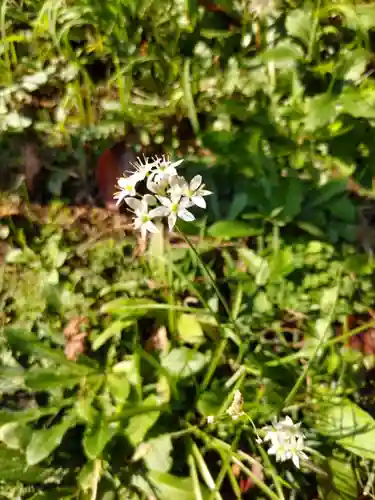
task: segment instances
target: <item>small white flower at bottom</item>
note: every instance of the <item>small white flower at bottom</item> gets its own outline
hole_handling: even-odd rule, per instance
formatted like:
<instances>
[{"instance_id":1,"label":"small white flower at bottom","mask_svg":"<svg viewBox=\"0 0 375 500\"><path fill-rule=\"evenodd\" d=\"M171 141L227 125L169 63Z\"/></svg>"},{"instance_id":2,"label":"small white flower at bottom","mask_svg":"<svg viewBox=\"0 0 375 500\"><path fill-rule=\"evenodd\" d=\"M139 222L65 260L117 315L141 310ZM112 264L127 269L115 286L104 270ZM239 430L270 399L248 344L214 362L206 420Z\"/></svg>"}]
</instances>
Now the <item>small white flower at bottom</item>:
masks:
<instances>
[{"instance_id":1,"label":"small white flower at bottom","mask_svg":"<svg viewBox=\"0 0 375 500\"><path fill-rule=\"evenodd\" d=\"M134 229L140 229L142 238L146 237L147 232L155 233L159 233L158 229L152 221L157 215L158 208L156 208L149 210L149 204L155 204L156 200L152 195L145 195L141 200L134 198L126 198L126 202L129 206L134 212L135 216L134 221Z\"/></svg>"},{"instance_id":2,"label":"small white flower at bottom","mask_svg":"<svg viewBox=\"0 0 375 500\"><path fill-rule=\"evenodd\" d=\"M207 424L213 424L215 420L215 417L211 415L206 417Z\"/></svg>"},{"instance_id":3,"label":"small white flower at bottom","mask_svg":"<svg viewBox=\"0 0 375 500\"><path fill-rule=\"evenodd\" d=\"M264 427L263 430L266 434L262 441L265 442L270 442L271 447L267 450L269 455L275 455L277 461L283 462L287 460L291 459L296 467L300 468L300 459L308 459L307 455L302 451L305 449L304 436L300 428L301 423L294 424L291 418L288 415L284 420L277 422L273 425Z\"/></svg>"}]
</instances>

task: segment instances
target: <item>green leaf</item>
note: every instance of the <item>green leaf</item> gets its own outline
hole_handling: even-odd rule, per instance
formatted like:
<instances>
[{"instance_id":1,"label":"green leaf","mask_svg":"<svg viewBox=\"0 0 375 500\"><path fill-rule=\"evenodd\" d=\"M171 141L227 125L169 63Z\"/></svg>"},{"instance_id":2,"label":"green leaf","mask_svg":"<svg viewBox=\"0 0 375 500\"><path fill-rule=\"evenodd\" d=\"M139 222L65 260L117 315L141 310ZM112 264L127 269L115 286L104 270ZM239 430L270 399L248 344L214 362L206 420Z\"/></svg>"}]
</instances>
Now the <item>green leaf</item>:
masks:
<instances>
[{"instance_id":1,"label":"green leaf","mask_svg":"<svg viewBox=\"0 0 375 500\"><path fill-rule=\"evenodd\" d=\"M54 469L34 466L30 467L25 461L25 454L18 451L9 449L6 445L0 444L0 481L5 481L14 482L21 481L27 484L34 484L39 482L42 483L54 474Z\"/></svg>"},{"instance_id":2,"label":"green leaf","mask_svg":"<svg viewBox=\"0 0 375 500\"><path fill-rule=\"evenodd\" d=\"M263 62L267 63L270 62L275 62L276 67L283 68L287 68L291 67L301 58L303 54L301 49L298 45L293 43L289 41L282 41L274 47L269 49L263 53L262 58Z\"/></svg>"},{"instance_id":3,"label":"green leaf","mask_svg":"<svg viewBox=\"0 0 375 500\"><path fill-rule=\"evenodd\" d=\"M41 368L38 367L30 369L26 374L25 379L26 386L35 391L49 390L56 388L73 387L81 381L83 375L78 375L65 369Z\"/></svg>"},{"instance_id":4,"label":"green leaf","mask_svg":"<svg viewBox=\"0 0 375 500\"><path fill-rule=\"evenodd\" d=\"M236 220L237 221L229 221L223 220L215 223L208 229L209 236L216 238L229 239L240 238L252 236L257 235L261 233L261 229L252 226L245 222Z\"/></svg>"},{"instance_id":5,"label":"green leaf","mask_svg":"<svg viewBox=\"0 0 375 500\"><path fill-rule=\"evenodd\" d=\"M299 221L298 223L297 221L297 226L301 229L314 237L323 238L325 237L325 233L319 228L313 224L310 223L305 221Z\"/></svg>"},{"instance_id":6,"label":"green leaf","mask_svg":"<svg viewBox=\"0 0 375 500\"><path fill-rule=\"evenodd\" d=\"M309 202L308 207L309 209L318 207L319 206L328 205L328 202L332 201L336 197L346 192L347 190L347 180L331 180L319 187L319 190L313 200Z\"/></svg>"},{"instance_id":7,"label":"green leaf","mask_svg":"<svg viewBox=\"0 0 375 500\"><path fill-rule=\"evenodd\" d=\"M43 408L33 408L26 410L20 411L16 411L6 410L0 411L0 426L10 422L21 422L25 423L37 420L43 416L55 415L65 405L63 404L60 406L51 407Z\"/></svg>"},{"instance_id":8,"label":"green leaf","mask_svg":"<svg viewBox=\"0 0 375 500\"><path fill-rule=\"evenodd\" d=\"M156 302L149 299L143 298L120 298L109 302L103 305L101 309L101 313L106 314L113 314L121 316L122 319L126 318L135 320L144 316L147 315L150 310L152 310Z\"/></svg>"},{"instance_id":9,"label":"green leaf","mask_svg":"<svg viewBox=\"0 0 375 500\"><path fill-rule=\"evenodd\" d=\"M148 469L163 472L168 472L172 465L172 459L171 455L173 447L172 446L172 440L169 434L165 434L159 436L144 443L145 449L146 450L143 458L146 466Z\"/></svg>"},{"instance_id":10,"label":"green leaf","mask_svg":"<svg viewBox=\"0 0 375 500\"><path fill-rule=\"evenodd\" d=\"M341 460L337 458L332 458L328 460L328 465L330 474L328 479L322 481L321 476L318 476L320 487L320 497L326 500L356 500L358 497L358 489L355 472L351 463L350 463L345 456Z\"/></svg>"},{"instance_id":11,"label":"green leaf","mask_svg":"<svg viewBox=\"0 0 375 500\"><path fill-rule=\"evenodd\" d=\"M343 91L338 100L339 112L343 114L345 113L354 117L360 118L375 119L375 96L372 88L368 88L360 89L347 87Z\"/></svg>"},{"instance_id":12,"label":"green leaf","mask_svg":"<svg viewBox=\"0 0 375 500\"><path fill-rule=\"evenodd\" d=\"M363 3L355 4L355 14L357 18L360 22L364 30L369 30L375 27L375 6L371 3L367 4Z\"/></svg>"},{"instance_id":13,"label":"green leaf","mask_svg":"<svg viewBox=\"0 0 375 500\"><path fill-rule=\"evenodd\" d=\"M334 287L326 288L323 290L321 299L320 304L320 308L322 313L328 315L336 302L338 294L339 291L337 286Z\"/></svg>"},{"instance_id":14,"label":"green leaf","mask_svg":"<svg viewBox=\"0 0 375 500\"><path fill-rule=\"evenodd\" d=\"M283 186L283 190L285 194L282 213L283 219L291 220L297 216L300 213L303 200L303 192L301 180L294 177L291 177L286 180L286 184L285 189Z\"/></svg>"},{"instance_id":15,"label":"green leaf","mask_svg":"<svg viewBox=\"0 0 375 500\"><path fill-rule=\"evenodd\" d=\"M113 423L112 425L106 420L105 416L102 412L98 412L94 420L94 425L86 427L83 439L83 447L86 455L89 459L93 460L99 456L100 456L104 448L113 436L117 429Z\"/></svg>"},{"instance_id":16,"label":"green leaf","mask_svg":"<svg viewBox=\"0 0 375 500\"><path fill-rule=\"evenodd\" d=\"M169 500L173 499L184 500L196 500L195 491L195 486L191 477L178 477L167 473L155 471L150 471L147 476L147 480L140 476L133 476L133 482L134 486L138 487L147 495L157 495L158 500ZM210 494L207 488L200 484L200 489L202 493L202 500L206 500L209 498ZM151 483L152 487L148 484Z\"/></svg>"},{"instance_id":17,"label":"green leaf","mask_svg":"<svg viewBox=\"0 0 375 500\"><path fill-rule=\"evenodd\" d=\"M16 422L11 422L0 427L0 441L6 445L9 449L22 450L28 442L31 436L32 431L30 426Z\"/></svg>"},{"instance_id":18,"label":"green leaf","mask_svg":"<svg viewBox=\"0 0 375 500\"><path fill-rule=\"evenodd\" d=\"M336 404L320 408L314 418L313 426L322 434L328 436L348 451L352 452L362 458L375 459L375 421L370 415L348 399L338 400Z\"/></svg>"},{"instance_id":19,"label":"green leaf","mask_svg":"<svg viewBox=\"0 0 375 500\"><path fill-rule=\"evenodd\" d=\"M202 370L209 360L209 357L193 349L190 349L186 347L172 349L163 359L161 363L164 369L165 369L172 375L181 378L185 378L190 377Z\"/></svg>"},{"instance_id":20,"label":"green leaf","mask_svg":"<svg viewBox=\"0 0 375 500\"><path fill-rule=\"evenodd\" d=\"M159 418L160 414L160 411L149 411L149 412L133 416L129 419L129 423L127 428L125 432L129 440L133 446L138 446L143 440L149 430L156 422ZM143 401L143 405L147 406L150 405L157 404L157 399L155 396L151 395Z\"/></svg>"},{"instance_id":21,"label":"green leaf","mask_svg":"<svg viewBox=\"0 0 375 500\"><path fill-rule=\"evenodd\" d=\"M80 362L75 362L69 361L61 350L48 346L46 343L39 340L37 336L24 330L9 327L5 329L5 334L8 341L12 348L27 353L32 354L41 358L53 361L60 366L64 366L70 370L72 374L85 375L94 371L95 363L91 360L85 359L85 364L80 360Z\"/></svg>"},{"instance_id":22,"label":"green leaf","mask_svg":"<svg viewBox=\"0 0 375 500\"><path fill-rule=\"evenodd\" d=\"M4 366L0 368L0 394L5 393L10 394L16 391L25 387L24 374L25 373L23 367Z\"/></svg>"},{"instance_id":23,"label":"green leaf","mask_svg":"<svg viewBox=\"0 0 375 500\"><path fill-rule=\"evenodd\" d=\"M218 388L214 391L207 391L202 394L197 403L197 408L200 413L205 417L210 416L216 416L221 408L223 404L226 394Z\"/></svg>"},{"instance_id":24,"label":"green leaf","mask_svg":"<svg viewBox=\"0 0 375 500\"><path fill-rule=\"evenodd\" d=\"M358 49L346 52L344 55L340 57L339 63L335 69L335 75L336 79L340 79L351 80L355 82L359 80L362 76L365 70L367 65L370 58L370 54L365 50L361 48L362 49Z\"/></svg>"},{"instance_id":25,"label":"green leaf","mask_svg":"<svg viewBox=\"0 0 375 500\"><path fill-rule=\"evenodd\" d=\"M72 411L72 413L65 415L60 423L48 428L34 431L26 450L26 458L28 465L34 465L42 461L50 455L61 443L64 436L68 429L76 424L76 415Z\"/></svg>"},{"instance_id":26,"label":"green leaf","mask_svg":"<svg viewBox=\"0 0 375 500\"><path fill-rule=\"evenodd\" d=\"M267 295L264 291L259 291L256 295L254 299L254 311L255 311L260 314L271 313L273 308L272 309L272 304L269 299Z\"/></svg>"},{"instance_id":27,"label":"green leaf","mask_svg":"<svg viewBox=\"0 0 375 500\"><path fill-rule=\"evenodd\" d=\"M107 377L106 382L107 380L107 385L112 395L118 404L125 403L129 395L130 389L130 384L128 378L125 374L117 373L110 373Z\"/></svg>"},{"instance_id":28,"label":"green leaf","mask_svg":"<svg viewBox=\"0 0 375 500\"><path fill-rule=\"evenodd\" d=\"M233 220L237 218L240 214L246 207L248 202L248 196L246 193L240 192L241 193L236 193L232 202L230 206L228 215L228 219Z\"/></svg>"},{"instance_id":29,"label":"green leaf","mask_svg":"<svg viewBox=\"0 0 375 500\"><path fill-rule=\"evenodd\" d=\"M200 344L204 342L205 338L203 330L196 316L192 314L181 314L178 319L177 326L178 331L180 340L185 343L194 344Z\"/></svg>"},{"instance_id":30,"label":"green leaf","mask_svg":"<svg viewBox=\"0 0 375 500\"><path fill-rule=\"evenodd\" d=\"M335 119L338 113L338 109L337 102L329 92L315 96L307 100L307 114L305 120L305 129L312 132L327 125Z\"/></svg>"},{"instance_id":31,"label":"green leaf","mask_svg":"<svg viewBox=\"0 0 375 500\"><path fill-rule=\"evenodd\" d=\"M92 347L93 351L97 350L109 340L113 337L120 335L122 331L131 326L134 322L133 318L132 320L127 320L125 321L121 320L113 321L103 332L98 335L92 343Z\"/></svg>"},{"instance_id":32,"label":"green leaf","mask_svg":"<svg viewBox=\"0 0 375 500\"><path fill-rule=\"evenodd\" d=\"M312 10L307 6L302 9L293 9L287 16L285 25L289 36L293 37L298 39L304 43L305 47L308 47L310 41L311 35L312 14Z\"/></svg>"},{"instance_id":33,"label":"green leaf","mask_svg":"<svg viewBox=\"0 0 375 500\"><path fill-rule=\"evenodd\" d=\"M247 248L240 248L238 251L240 257L245 263L250 274L255 276L256 285L261 286L265 285L268 281L270 274L270 270L268 262L259 255L252 250Z\"/></svg>"},{"instance_id":34,"label":"green leaf","mask_svg":"<svg viewBox=\"0 0 375 500\"><path fill-rule=\"evenodd\" d=\"M348 223L353 223L356 221L357 213L356 209L352 201L348 198L341 198L336 200L332 200L327 207L328 209L336 218Z\"/></svg>"},{"instance_id":35,"label":"green leaf","mask_svg":"<svg viewBox=\"0 0 375 500\"><path fill-rule=\"evenodd\" d=\"M198 15L198 1L196 0L185 0L185 3L186 7L189 17L192 28L193 27L195 26Z\"/></svg>"}]
</instances>

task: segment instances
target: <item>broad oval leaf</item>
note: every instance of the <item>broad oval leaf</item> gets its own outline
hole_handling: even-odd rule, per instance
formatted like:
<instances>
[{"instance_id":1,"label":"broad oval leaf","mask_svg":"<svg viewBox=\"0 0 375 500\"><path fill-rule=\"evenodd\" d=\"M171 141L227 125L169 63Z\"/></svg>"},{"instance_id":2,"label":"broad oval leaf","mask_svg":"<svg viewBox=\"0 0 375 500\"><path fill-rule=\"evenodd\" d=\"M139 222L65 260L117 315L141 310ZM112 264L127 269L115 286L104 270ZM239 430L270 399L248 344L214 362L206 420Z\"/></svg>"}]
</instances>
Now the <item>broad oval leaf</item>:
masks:
<instances>
[{"instance_id":1,"label":"broad oval leaf","mask_svg":"<svg viewBox=\"0 0 375 500\"><path fill-rule=\"evenodd\" d=\"M160 411L156 410L152 410L132 417L129 419L129 423L127 428L125 432L129 440L133 446L137 446L142 442L148 431L156 422L160 415ZM151 395L143 401L144 406L150 405L157 404L157 400L155 396Z\"/></svg>"},{"instance_id":2,"label":"broad oval leaf","mask_svg":"<svg viewBox=\"0 0 375 500\"><path fill-rule=\"evenodd\" d=\"M139 475L133 477L133 484L139 488L148 495L155 495L155 491L159 500L169 500L173 499L184 500L196 500L195 487L193 479L189 477L178 477L167 473L156 471L150 471L147 475L147 480ZM208 500L210 493L207 488L200 484L201 500ZM149 486L151 482L153 488Z\"/></svg>"},{"instance_id":3,"label":"broad oval leaf","mask_svg":"<svg viewBox=\"0 0 375 500\"><path fill-rule=\"evenodd\" d=\"M49 456L61 443L64 436L68 429L74 425L76 421L76 417L75 413L70 413L64 417L60 423L48 428L34 431L26 450L26 458L28 465L33 465L37 464Z\"/></svg>"},{"instance_id":4,"label":"broad oval leaf","mask_svg":"<svg viewBox=\"0 0 375 500\"><path fill-rule=\"evenodd\" d=\"M329 474L327 478L318 476L320 485L319 489L322 498L326 500L356 500L358 497L358 490L355 472L352 464L347 459L347 457L342 457L342 459L336 458L332 458L328 460Z\"/></svg>"},{"instance_id":5,"label":"broad oval leaf","mask_svg":"<svg viewBox=\"0 0 375 500\"><path fill-rule=\"evenodd\" d=\"M375 460L375 421L370 415L348 399L336 401L338 402L325 407L321 407L314 416L313 426L322 434L334 439L337 443L347 450L363 458Z\"/></svg>"},{"instance_id":6,"label":"broad oval leaf","mask_svg":"<svg viewBox=\"0 0 375 500\"><path fill-rule=\"evenodd\" d=\"M182 378L187 378L201 371L208 362L210 354L205 355L195 350L184 347L172 349L162 360L162 365L171 375Z\"/></svg>"},{"instance_id":7,"label":"broad oval leaf","mask_svg":"<svg viewBox=\"0 0 375 500\"><path fill-rule=\"evenodd\" d=\"M86 455L89 459L93 460L99 456L102 452L107 443L108 443L115 433L117 429L116 425L111 423L107 421L103 413L98 413L92 426L86 427L85 433L83 439L83 447Z\"/></svg>"},{"instance_id":8,"label":"broad oval leaf","mask_svg":"<svg viewBox=\"0 0 375 500\"><path fill-rule=\"evenodd\" d=\"M179 337L183 342L191 344L202 344L205 339L204 333L201 325L194 314L181 314L178 319L177 326Z\"/></svg>"},{"instance_id":9,"label":"broad oval leaf","mask_svg":"<svg viewBox=\"0 0 375 500\"><path fill-rule=\"evenodd\" d=\"M115 400L119 403L123 403L127 400L130 390L130 384L128 379L126 375L121 373L110 373L107 377L107 385L111 393Z\"/></svg>"}]
</instances>

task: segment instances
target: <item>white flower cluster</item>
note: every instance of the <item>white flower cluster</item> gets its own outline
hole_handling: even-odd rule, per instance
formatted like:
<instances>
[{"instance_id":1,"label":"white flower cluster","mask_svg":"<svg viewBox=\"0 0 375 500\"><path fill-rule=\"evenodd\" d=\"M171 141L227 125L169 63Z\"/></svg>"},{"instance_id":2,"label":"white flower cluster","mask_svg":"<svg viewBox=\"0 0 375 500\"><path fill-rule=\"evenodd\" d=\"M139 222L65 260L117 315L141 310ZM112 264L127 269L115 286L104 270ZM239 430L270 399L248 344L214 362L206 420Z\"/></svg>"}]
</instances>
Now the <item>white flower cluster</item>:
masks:
<instances>
[{"instance_id":1,"label":"white flower cluster","mask_svg":"<svg viewBox=\"0 0 375 500\"><path fill-rule=\"evenodd\" d=\"M300 459L308 459L307 455L302 451L305 449L304 436L300 428L301 423L294 424L291 418L288 415L285 419L275 423L271 426L267 426L262 429L266 434L262 441L265 442L270 442L270 447L268 450L268 454L275 455L277 461L285 461L291 459L296 467L299 468L300 464Z\"/></svg>"},{"instance_id":2,"label":"white flower cluster","mask_svg":"<svg viewBox=\"0 0 375 500\"><path fill-rule=\"evenodd\" d=\"M138 158L136 164L132 165L135 171L128 176L126 172L123 177L119 178L117 184L119 191L114 194L114 199L117 200L116 205L118 205L123 201L134 211L134 228L140 230L143 237L149 232L155 233L160 232L153 221L167 216L169 229L173 229L178 218L188 222L196 219L188 209L195 205L202 208L207 207L204 197L211 194L202 182L202 176L196 175L189 184L184 177L178 175L176 168L182 163L183 159L173 162L164 157L144 158L143 162ZM136 186L142 181L146 181L146 185L149 192L143 196L137 193Z\"/></svg>"}]
</instances>

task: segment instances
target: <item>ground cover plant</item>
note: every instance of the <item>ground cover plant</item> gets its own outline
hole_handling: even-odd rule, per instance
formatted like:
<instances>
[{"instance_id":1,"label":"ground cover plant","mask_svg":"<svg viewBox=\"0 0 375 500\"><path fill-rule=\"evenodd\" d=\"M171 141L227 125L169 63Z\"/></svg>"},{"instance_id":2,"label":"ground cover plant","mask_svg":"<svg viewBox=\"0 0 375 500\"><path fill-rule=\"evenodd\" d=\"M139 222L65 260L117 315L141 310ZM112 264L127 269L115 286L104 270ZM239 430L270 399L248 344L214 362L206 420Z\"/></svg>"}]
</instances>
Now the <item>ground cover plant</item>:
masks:
<instances>
[{"instance_id":1,"label":"ground cover plant","mask_svg":"<svg viewBox=\"0 0 375 500\"><path fill-rule=\"evenodd\" d=\"M0 209L1 300L0 373L0 497L12 499L162 499L366 499L375 497L374 306L373 216L374 98L373 78L375 7L368 2L132 1L5 0L0 7L0 142L2 195ZM117 182L108 163L99 176L95 162L104 149L122 138L138 157L132 179L127 171ZM120 211L108 211L103 191L110 194ZM140 251L138 234L149 239Z\"/></svg>"}]
</instances>

